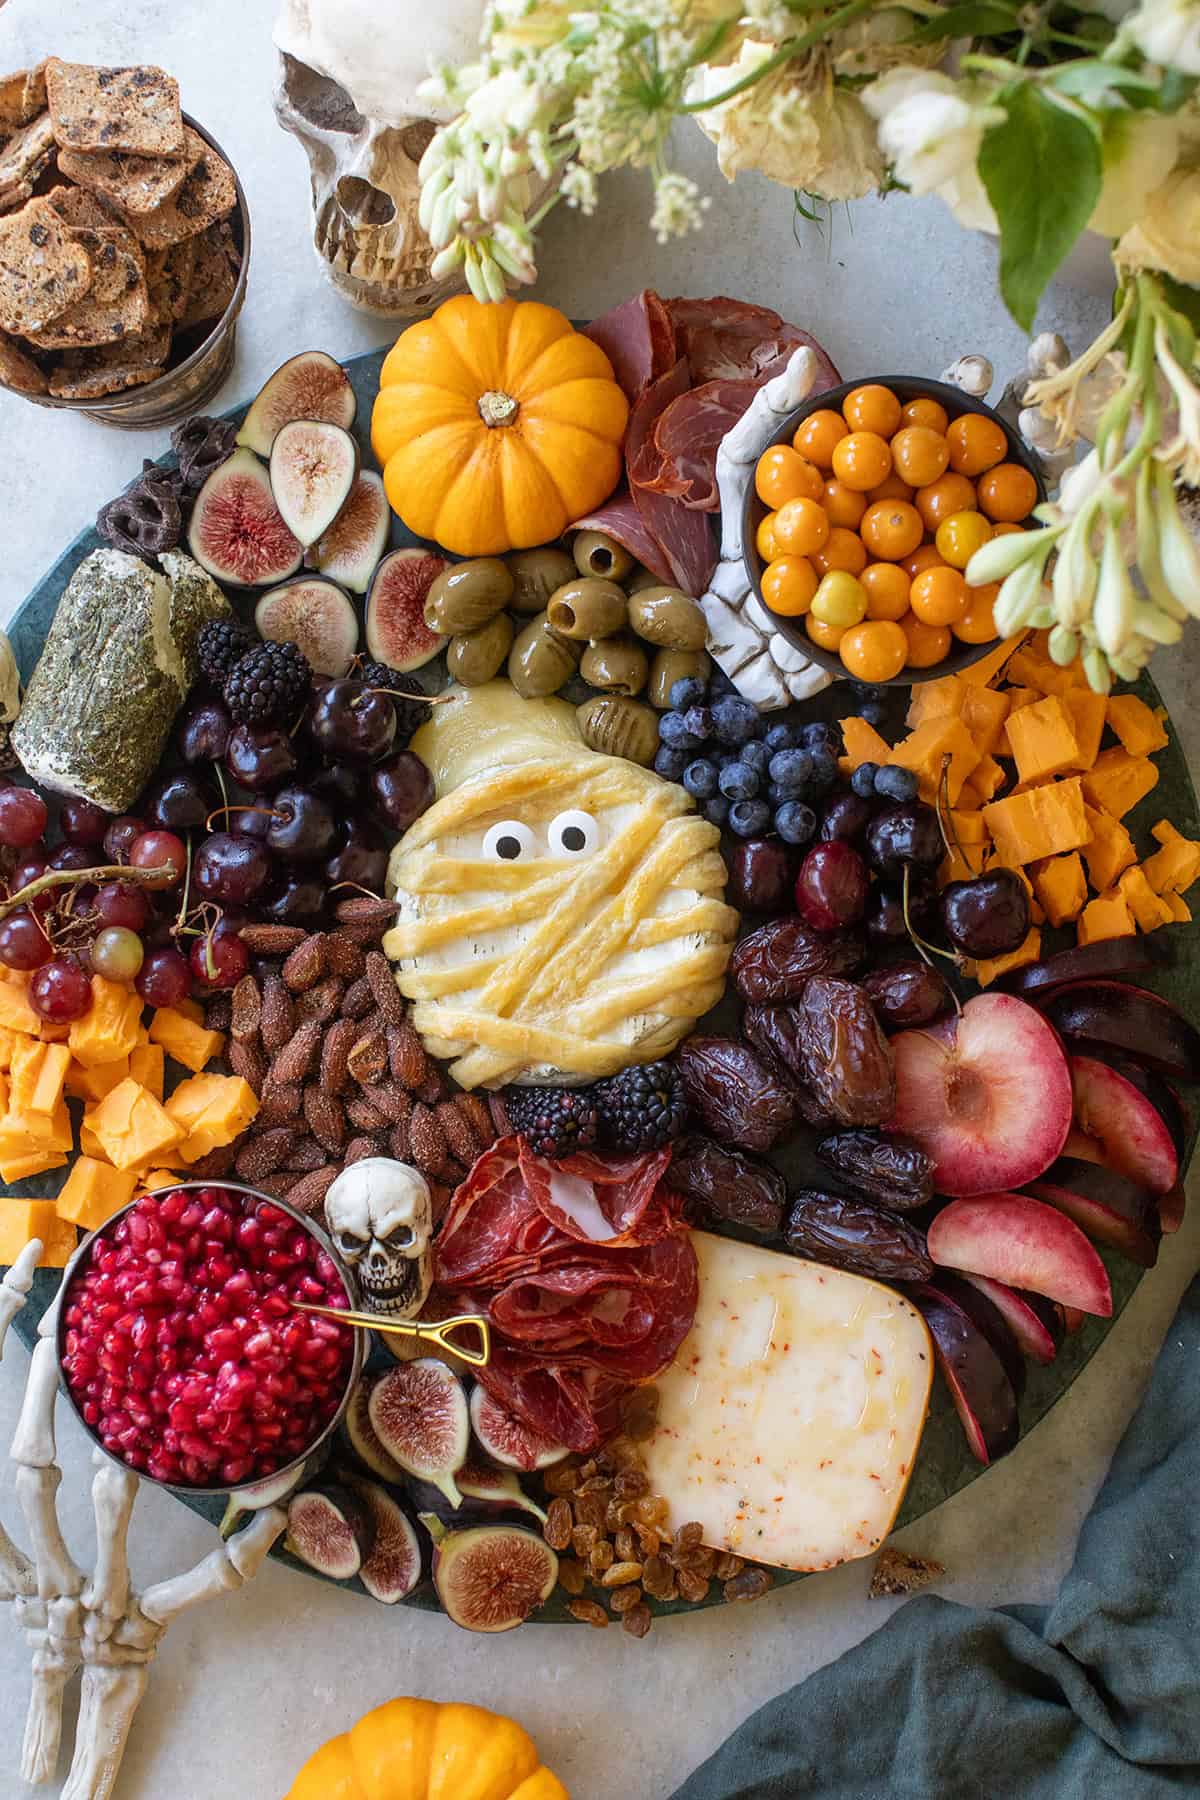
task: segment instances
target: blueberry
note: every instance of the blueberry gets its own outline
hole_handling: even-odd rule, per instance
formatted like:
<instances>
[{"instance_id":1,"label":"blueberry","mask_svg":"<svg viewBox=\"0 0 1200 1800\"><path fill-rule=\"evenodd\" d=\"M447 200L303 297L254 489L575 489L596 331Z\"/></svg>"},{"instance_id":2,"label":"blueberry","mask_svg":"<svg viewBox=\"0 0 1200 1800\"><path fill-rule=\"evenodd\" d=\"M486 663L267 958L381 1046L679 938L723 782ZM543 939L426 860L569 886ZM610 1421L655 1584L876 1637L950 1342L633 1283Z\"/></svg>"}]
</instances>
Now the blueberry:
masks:
<instances>
[{"instance_id":1,"label":"blueberry","mask_svg":"<svg viewBox=\"0 0 1200 1800\"><path fill-rule=\"evenodd\" d=\"M762 777L766 775L770 759L768 750L762 741L753 740L741 749L740 760Z\"/></svg>"},{"instance_id":2,"label":"blueberry","mask_svg":"<svg viewBox=\"0 0 1200 1800\"><path fill-rule=\"evenodd\" d=\"M683 773L683 786L690 795L699 800L711 799L718 792L718 770L712 762L702 758L689 763Z\"/></svg>"},{"instance_id":3,"label":"blueberry","mask_svg":"<svg viewBox=\"0 0 1200 1800\"><path fill-rule=\"evenodd\" d=\"M718 795L705 801L701 810L706 821L722 828L727 824L730 811L730 802L722 796Z\"/></svg>"},{"instance_id":4,"label":"blueberry","mask_svg":"<svg viewBox=\"0 0 1200 1800\"><path fill-rule=\"evenodd\" d=\"M809 842L815 833L817 824L816 816L810 807L797 801L788 801L778 809L775 815L775 828L780 837L787 843L799 845Z\"/></svg>"},{"instance_id":5,"label":"blueberry","mask_svg":"<svg viewBox=\"0 0 1200 1800\"><path fill-rule=\"evenodd\" d=\"M693 706L703 704L707 695L707 684L699 677L684 677L672 684L669 694L670 707L676 711L683 712Z\"/></svg>"},{"instance_id":6,"label":"blueberry","mask_svg":"<svg viewBox=\"0 0 1200 1800\"><path fill-rule=\"evenodd\" d=\"M910 802L917 798L919 784L917 774L910 769L886 765L877 771L874 781L874 790L877 795L901 803Z\"/></svg>"},{"instance_id":7,"label":"blueberry","mask_svg":"<svg viewBox=\"0 0 1200 1800\"><path fill-rule=\"evenodd\" d=\"M737 800L730 808L728 819L729 828L736 835L743 838L757 837L769 827L771 816L769 807L762 799Z\"/></svg>"},{"instance_id":8,"label":"blueberry","mask_svg":"<svg viewBox=\"0 0 1200 1800\"><path fill-rule=\"evenodd\" d=\"M689 730L685 722L686 716L675 712L664 713L659 722L660 739L664 745L684 751L693 751L701 749L704 743L704 737Z\"/></svg>"},{"instance_id":9,"label":"blueberry","mask_svg":"<svg viewBox=\"0 0 1200 1800\"><path fill-rule=\"evenodd\" d=\"M801 749L784 749L770 757L769 772L772 782L795 796L807 783L813 774L814 758L808 751Z\"/></svg>"},{"instance_id":10,"label":"blueberry","mask_svg":"<svg viewBox=\"0 0 1200 1800\"><path fill-rule=\"evenodd\" d=\"M886 715L886 708L883 702L877 699L862 702L859 709L859 716L867 723L877 729L883 726Z\"/></svg>"},{"instance_id":11,"label":"blueberry","mask_svg":"<svg viewBox=\"0 0 1200 1800\"><path fill-rule=\"evenodd\" d=\"M713 715L710 707L703 704L697 704L688 708L682 715L685 728L702 741L707 740L713 733Z\"/></svg>"},{"instance_id":12,"label":"blueberry","mask_svg":"<svg viewBox=\"0 0 1200 1800\"><path fill-rule=\"evenodd\" d=\"M784 722L780 722L773 725L767 730L764 741L767 749L772 755L779 751L799 748L801 741L801 726Z\"/></svg>"},{"instance_id":13,"label":"blueberry","mask_svg":"<svg viewBox=\"0 0 1200 1800\"><path fill-rule=\"evenodd\" d=\"M758 773L743 763L738 762L730 765L720 772L719 785L721 793L732 801L749 802L758 795L761 784Z\"/></svg>"},{"instance_id":14,"label":"blueberry","mask_svg":"<svg viewBox=\"0 0 1200 1800\"><path fill-rule=\"evenodd\" d=\"M680 781L687 763L692 759L688 750L661 745L656 754L653 768L657 774L669 781Z\"/></svg>"},{"instance_id":15,"label":"blueberry","mask_svg":"<svg viewBox=\"0 0 1200 1800\"><path fill-rule=\"evenodd\" d=\"M800 734L800 741L805 749L816 750L836 741L835 728L826 722L812 722L803 727Z\"/></svg>"},{"instance_id":16,"label":"blueberry","mask_svg":"<svg viewBox=\"0 0 1200 1800\"><path fill-rule=\"evenodd\" d=\"M836 783L838 776L837 760L833 752L827 749L812 752L812 771L810 779L813 786L820 791L825 791Z\"/></svg>"},{"instance_id":17,"label":"blueberry","mask_svg":"<svg viewBox=\"0 0 1200 1800\"><path fill-rule=\"evenodd\" d=\"M753 704L735 695L718 699L712 708L714 729L717 737L724 743L736 746L741 746L757 735L760 719L757 709Z\"/></svg>"},{"instance_id":18,"label":"blueberry","mask_svg":"<svg viewBox=\"0 0 1200 1800\"><path fill-rule=\"evenodd\" d=\"M875 778L881 765L868 761L861 764L851 775L850 784L853 793L862 798L871 799L875 793Z\"/></svg>"},{"instance_id":19,"label":"blueberry","mask_svg":"<svg viewBox=\"0 0 1200 1800\"><path fill-rule=\"evenodd\" d=\"M799 785L769 782L767 789L767 799L774 807L790 801L804 798L810 792L810 784L806 783Z\"/></svg>"}]
</instances>

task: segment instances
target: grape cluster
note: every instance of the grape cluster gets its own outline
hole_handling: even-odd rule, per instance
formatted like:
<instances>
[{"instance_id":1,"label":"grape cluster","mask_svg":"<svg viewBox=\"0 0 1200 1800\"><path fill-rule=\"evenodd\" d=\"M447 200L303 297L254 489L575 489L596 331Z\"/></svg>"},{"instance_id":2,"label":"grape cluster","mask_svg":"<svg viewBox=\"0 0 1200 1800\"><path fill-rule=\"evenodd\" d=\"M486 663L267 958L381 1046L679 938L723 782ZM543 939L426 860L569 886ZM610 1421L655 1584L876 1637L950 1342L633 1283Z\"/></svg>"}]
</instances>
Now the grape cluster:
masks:
<instances>
[{"instance_id":1,"label":"grape cluster","mask_svg":"<svg viewBox=\"0 0 1200 1800\"><path fill-rule=\"evenodd\" d=\"M817 830L817 807L838 781L838 726L823 722L801 724L782 719L772 723L751 703L733 692L710 688L698 678L685 678L672 686L671 709L660 718L660 747L654 765L660 776L681 782L708 821L744 840L760 838L773 829L786 844L799 845L809 842Z\"/></svg>"}]
</instances>

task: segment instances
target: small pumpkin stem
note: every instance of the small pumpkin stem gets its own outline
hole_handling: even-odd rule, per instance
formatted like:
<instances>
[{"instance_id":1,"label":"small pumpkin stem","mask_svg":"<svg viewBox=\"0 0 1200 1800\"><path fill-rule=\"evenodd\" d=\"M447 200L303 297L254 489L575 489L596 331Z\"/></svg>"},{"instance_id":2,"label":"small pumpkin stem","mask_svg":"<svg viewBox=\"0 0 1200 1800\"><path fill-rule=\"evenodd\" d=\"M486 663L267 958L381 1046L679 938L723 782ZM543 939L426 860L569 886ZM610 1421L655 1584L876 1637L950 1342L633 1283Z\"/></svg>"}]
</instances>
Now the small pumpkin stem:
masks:
<instances>
[{"instance_id":1,"label":"small pumpkin stem","mask_svg":"<svg viewBox=\"0 0 1200 1800\"><path fill-rule=\"evenodd\" d=\"M519 401L501 390L487 390L480 395L477 404L480 417L489 429L513 424L519 410Z\"/></svg>"}]
</instances>

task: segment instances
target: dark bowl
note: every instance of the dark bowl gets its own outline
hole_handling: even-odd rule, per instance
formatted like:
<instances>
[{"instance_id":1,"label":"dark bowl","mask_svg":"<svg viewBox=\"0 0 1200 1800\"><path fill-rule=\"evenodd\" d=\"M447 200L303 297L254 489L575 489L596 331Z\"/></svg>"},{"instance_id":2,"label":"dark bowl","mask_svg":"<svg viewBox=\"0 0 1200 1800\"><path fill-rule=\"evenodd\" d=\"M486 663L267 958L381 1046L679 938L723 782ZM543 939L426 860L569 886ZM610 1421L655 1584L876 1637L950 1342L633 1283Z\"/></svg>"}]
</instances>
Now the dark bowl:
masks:
<instances>
[{"instance_id":1,"label":"dark bowl","mask_svg":"<svg viewBox=\"0 0 1200 1800\"><path fill-rule=\"evenodd\" d=\"M918 397L931 397L943 406L951 420L965 413L978 413L996 422L1006 434L1010 460L1026 468L1035 480L1039 503L1048 498L1039 465L1016 431L993 408L946 383L930 379L884 375L867 375L813 395L786 418L763 449L790 441L803 420L813 412L828 408L839 409L849 393L864 385L882 385L892 390L903 404ZM769 509L760 499L752 479L748 484L743 506L742 528L745 564L755 596L773 621L778 631L815 663L834 676L847 678L847 670L838 655L814 643L803 626L803 620L775 613L764 600L760 583L764 565L756 547L757 528ZM997 640L980 645L968 645L953 639L954 646L940 663L926 669L906 670L888 680L870 685L882 687L907 687L962 671L992 652Z\"/></svg>"},{"instance_id":2,"label":"dark bowl","mask_svg":"<svg viewBox=\"0 0 1200 1800\"><path fill-rule=\"evenodd\" d=\"M84 1267L93 1243L110 1233L123 1216L143 1197L143 1189L98 1228L84 1237L63 1271L56 1334L60 1387L77 1420L100 1453L142 1481L184 1496L241 1494L294 1477L297 1486L310 1462L318 1457L340 1425L362 1373L366 1352L367 1334L355 1328L353 1350L346 1385L336 1411L302 1454L270 1474L231 1488L225 1485L170 1484L134 1468L110 1451L83 1417L63 1373L66 1327L64 1321L70 1286L76 1274ZM353 1311L359 1304L356 1280L323 1227L285 1201L234 1179L215 1180L182 1180L160 1190L161 1194L218 1187L249 1197L284 1212L313 1237L334 1263Z\"/></svg>"}]
</instances>

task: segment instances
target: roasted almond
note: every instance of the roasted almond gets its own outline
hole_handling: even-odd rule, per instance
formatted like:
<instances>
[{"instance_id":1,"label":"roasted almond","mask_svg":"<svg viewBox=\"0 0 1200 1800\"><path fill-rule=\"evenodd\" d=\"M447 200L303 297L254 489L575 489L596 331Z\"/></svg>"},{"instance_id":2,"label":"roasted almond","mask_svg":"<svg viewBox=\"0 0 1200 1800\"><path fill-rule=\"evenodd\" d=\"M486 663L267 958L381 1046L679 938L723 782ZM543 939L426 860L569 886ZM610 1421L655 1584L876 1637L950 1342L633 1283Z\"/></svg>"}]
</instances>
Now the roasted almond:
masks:
<instances>
[{"instance_id":1,"label":"roasted almond","mask_svg":"<svg viewBox=\"0 0 1200 1800\"><path fill-rule=\"evenodd\" d=\"M284 1165L295 1134L288 1126L270 1128L245 1141L237 1153L234 1166L240 1179L253 1184L274 1173Z\"/></svg>"},{"instance_id":2,"label":"roasted almond","mask_svg":"<svg viewBox=\"0 0 1200 1800\"><path fill-rule=\"evenodd\" d=\"M298 1082L273 1084L268 1082L264 1088L254 1126L261 1127L286 1123L299 1117L302 1105L302 1090Z\"/></svg>"},{"instance_id":3,"label":"roasted almond","mask_svg":"<svg viewBox=\"0 0 1200 1800\"><path fill-rule=\"evenodd\" d=\"M424 1105L419 1104L414 1107L408 1126L411 1162L424 1173L437 1176L447 1156L447 1146L444 1131L434 1112Z\"/></svg>"},{"instance_id":4,"label":"roasted almond","mask_svg":"<svg viewBox=\"0 0 1200 1800\"><path fill-rule=\"evenodd\" d=\"M253 954L267 957L286 956L306 940L308 932L302 927L270 923L253 923L240 927L239 935Z\"/></svg>"},{"instance_id":5,"label":"roasted almond","mask_svg":"<svg viewBox=\"0 0 1200 1800\"><path fill-rule=\"evenodd\" d=\"M330 972L350 981L358 979L365 971L366 949L352 937L347 935L339 928L326 937L326 965Z\"/></svg>"},{"instance_id":6,"label":"roasted almond","mask_svg":"<svg viewBox=\"0 0 1200 1800\"><path fill-rule=\"evenodd\" d=\"M339 1100L326 1092L318 1084L310 1084L304 1089L303 1102L304 1118L313 1136L332 1153L339 1153L346 1142L347 1134L346 1114Z\"/></svg>"},{"instance_id":7,"label":"roasted almond","mask_svg":"<svg viewBox=\"0 0 1200 1800\"><path fill-rule=\"evenodd\" d=\"M307 1174L327 1164L329 1155L325 1148L310 1136L302 1136L297 1139L289 1153L286 1168L293 1175Z\"/></svg>"},{"instance_id":8,"label":"roasted almond","mask_svg":"<svg viewBox=\"0 0 1200 1800\"><path fill-rule=\"evenodd\" d=\"M303 1081L313 1064L321 1043L324 1027L317 1019L300 1023L290 1040L276 1055L269 1070L272 1083L285 1084Z\"/></svg>"},{"instance_id":9,"label":"roasted almond","mask_svg":"<svg viewBox=\"0 0 1200 1800\"><path fill-rule=\"evenodd\" d=\"M381 951L368 951L366 958L366 972L376 1004L382 1013L385 1023L397 1026L403 1022L405 1017L405 1006L395 980L391 965Z\"/></svg>"},{"instance_id":10,"label":"roasted almond","mask_svg":"<svg viewBox=\"0 0 1200 1800\"><path fill-rule=\"evenodd\" d=\"M413 1102L411 1096L398 1083L389 1080L376 1083L369 1090L370 1103L390 1124L405 1121L411 1116Z\"/></svg>"},{"instance_id":11,"label":"roasted almond","mask_svg":"<svg viewBox=\"0 0 1200 1800\"><path fill-rule=\"evenodd\" d=\"M478 1143L470 1122L464 1112L460 1110L454 1099L438 1104L436 1111L436 1117L443 1130L450 1153L469 1170L483 1146Z\"/></svg>"},{"instance_id":12,"label":"roasted almond","mask_svg":"<svg viewBox=\"0 0 1200 1800\"><path fill-rule=\"evenodd\" d=\"M380 935L395 921L397 909L394 901L372 896L354 896L338 903L335 910L339 925L357 931L370 926Z\"/></svg>"},{"instance_id":13,"label":"roasted almond","mask_svg":"<svg viewBox=\"0 0 1200 1800\"><path fill-rule=\"evenodd\" d=\"M499 1134L488 1106L480 1097L472 1093L460 1093L454 1096L455 1105L469 1120L479 1143L481 1151L494 1143Z\"/></svg>"},{"instance_id":14,"label":"roasted almond","mask_svg":"<svg viewBox=\"0 0 1200 1800\"><path fill-rule=\"evenodd\" d=\"M357 1037L349 1052L348 1063L349 1074L361 1085L367 1086L381 1079L387 1069L387 1046L383 1031L366 1031Z\"/></svg>"},{"instance_id":15,"label":"roasted almond","mask_svg":"<svg viewBox=\"0 0 1200 1800\"><path fill-rule=\"evenodd\" d=\"M230 1029L233 1039L239 1044L248 1044L259 1037L262 1009L262 994L257 980L253 974L246 974L237 983L232 992Z\"/></svg>"},{"instance_id":16,"label":"roasted almond","mask_svg":"<svg viewBox=\"0 0 1200 1800\"><path fill-rule=\"evenodd\" d=\"M392 1126L388 1139L390 1156L395 1160L406 1164L412 1162L412 1149L409 1134L409 1122L405 1119Z\"/></svg>"},{"instance_id":17,"label":"roasted almond","mask_svg":"<svg viewBox=\"0 0 1200 1800\"><path fill-rule=\"evenodd\" d=\"M359 1027L353 1019L339 1018L326 1026L322 1044L319 1081L326 1094L340 1094L349 1082L348 1058L351 1048L359 1034Z\"/></svg>"},{"instance_id":18,"label":"roasted almond","mask_svg":"<svg viewBox=\"0 0 1200 1800\"><path fill-rule=\"evenodd\" d=\"M325 935L318 932L310 935L290 953L283 964L282 975L286 987L293 993L304 992L315 986L325 973Z\"/></svg>"},{"instance_id":19,"label":"roasted almond","mask_svg":"<svg viewBox=\"0 0 1200 1800\"><path fill-rule=\"evenodd\" d=\"M295 1004L295 1015L298 1022L316 1018L323 1023L336 1017L343 996L345 984L339 976L329 976L319 982L312 988L298 995Z\"/></svg>"},{"instance_id":20,"label":"roasted almond","mask_svg":"<svg viewBox=\"0 0 1200 1800\"><path fill-rule=\"evenodd\" d=\"M257 1042L242 1043L235 1040L229 1043L226 1050L226 1058L233 1074L244 1079L258 1098L262 1096L269 1069L267 1058Z\"/></svg>"},{"instance_id":21,"label":"roasted almond","mask_svg":"<svg viewBox=\"0 0 1200 1800\"><path fill-rule=\"evenodd\" d=\"M285 1198L299 1211L308 1215L319 1214L328 1190L340 1171L337 1165L329 1164L302 1176L287 1189Z\"/></svg>"},{"instance_id":22,"label":"roasted almond","mask_svg":"<svg viewBox=\"0 0 1200 1800\"><path fill-rule=\"evenodd\" d=\"M264 1048L272 1057L289 1043L295 1030L293 1001L280 975L269 975L263 978L262 989L260 1031Z\"/></svg>"},{"instance_id":23,"label":"roasted almond","mask_svg":"<svg viewBox=\"0 0 1200 1800\"><path fill-rule=\"evenodd\" d=\"M392 1076L404 1089L415 1090L425 1081L428 1070L428 1059L419 1036L409 1020L405 1019L387 1028L388 1059Z\"/></svg>"},{"instance_id":24,"label":"roasted almond","mask_svg":"<svg viewBox=\"0 0 1200 1800\"><path fill-rule=\"evenodd\" d=\"M232 1013L231 995L225 991L209 996L205 1006L205 1025L208 1030L226 1033L230 1028Z\"/></svg>"},{"instance_id":25,"label":"roasted almond","mask_svg":"<svg viewBox=\"0 0 1200 1800\"><path fill-rule=\"evenodd\" d=\"M374 1007L374 1000L369 981L365 975L351 982L342 999L340 1009L342 1016L354 1020L362 1020Z\"/></svg>"},{"instance_id":26,"label":"roasted almond","mask_svg":"<svg viewBox=\"0 0 1200 1800\"><path fill-rule=\"evenodd\" d=\"M344 1154L344 1166L349 1167L355 1162L370 1157L377 1157L384 1154L384 1147L382 1139L372 1134L365 1134L354 1137L347 1145Z\"/></svg>"},{"instance_id":27,"label":"roasted almond","mask_svg":"<svg viewBox=\"0 0 1200 1800\"><path fill-rule=\"evenodd\" d=\"M188 1172L189 1177L204 1180L218 1180L227 1175L233 1168L237 1153L237 1145L230 1144L211 1151L190 1166Z\"/></svg>"},{"instance_id":28,"label":"roasted almond","mask_svg":"<svg viewBox=\"0 0 1200 1800\"><path fill-rule=\"evenodd\" d=\"M388 1129L392 1121L372 1104L366 1093L359 1091L350 1095L345 1102L345 1113L350 1122L357 1130L373 1134Z\"/></svg>"}]
</instances>

